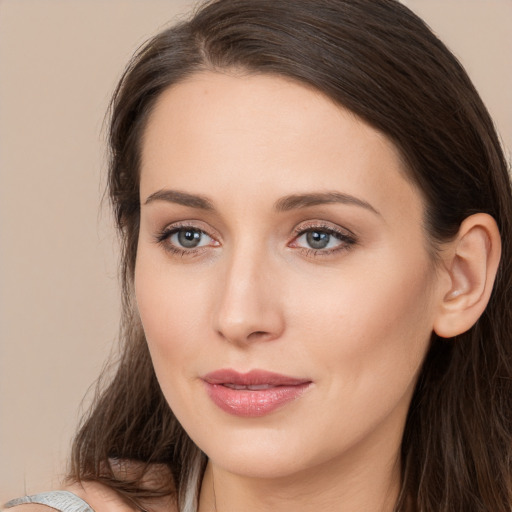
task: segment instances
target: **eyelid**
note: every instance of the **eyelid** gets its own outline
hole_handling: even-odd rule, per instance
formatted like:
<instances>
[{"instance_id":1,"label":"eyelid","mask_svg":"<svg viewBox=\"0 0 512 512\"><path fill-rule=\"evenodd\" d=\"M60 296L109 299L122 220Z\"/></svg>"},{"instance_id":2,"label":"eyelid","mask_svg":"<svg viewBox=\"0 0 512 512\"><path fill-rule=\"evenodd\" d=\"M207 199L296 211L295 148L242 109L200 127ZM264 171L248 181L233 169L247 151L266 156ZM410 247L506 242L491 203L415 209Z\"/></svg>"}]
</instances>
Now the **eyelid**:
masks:
<instances>
[{"instance_id":1,"label":"eyelid","mask_svg":"<svg viewBox=\"0 0 512 512\"><path fill-rule=\"evenodd\" d=\"M167 224L161 229L158 230L158 234L168 233L172 231L177 231L181 229L189 228L195 230L203 232L211 238L219 242L221 237L219 233L209 225L202 221L191 219L193 220L187 220L181 221L177 221Z\"/></svg>"},{"instance_id":2,"label":"eyelid","mask_svg":"<svg viewBox=\"0 0 512 512\"><path fill-rule=\"evenodd\" d=\"M289 247L307 254L307 256L325 256L349 249L358 242L357 236L349 229L328 221L318 220L310 220L301 222L294 227L292 231L292 238L286 245ZM166 251L183 256L193 256L198 255L209 249L221 246L220 234L210 226L201 221L195 220L186 220L182 221L177 221L166 225L154 235L155 242L163 247ZM170 242L170 237L178 231L187 228L202 232L214 242L208 244L191 248L185 248ZM337 246L329 248L310 248L299 245L294 245L300 237L307 233L314 231L325 232L335 237L340 242Z\"/></svg>"},{"instance_id":3,"label":"eyelid","mask_svg":"<svg viewBox=\"0 0 512 512\"><path fill-rule=\"evenodd\" d=\"M220 237L215 230L208 226L207 227L203 221L187 220L185 221L178 221L166 225L155 233L154 237L155 243L162 245L166 251L183 256L187 255L192 256L204 251L212 247L217 247L221 245L219 239ZM188 229L199 231L210 238L215 243L191 248L180 247L170 242L170 237L181 229Z\"/></svg>"},{"instance_id":4,"label":"eyelid","mask_svg":"<svg viewBox=\"0 0 512 512\"><path fill-rule=\"evenodd\" d=\"M307 256L315 257L320 256L328 256L339 252L348 250L353 246L358 243L358 237L350 230L327 221L321 221L316 220L299 223L293 230L294 237L287 245L296 250L304 251ZM297 245L293 245L300 237L309 232L315 232L313 231L326 232L339 240L340 244L335 247L319 249L305 247Z\"/></svg>"},{"instance_id":5,"label":"eyelid","mask_svg":"<svg viewBox=\"0 0 512 512\"><path fill-rule=\"evenodd\" d=\"M323 230L339 234L350 238L357 239L357 236L349 229L327 221L314 220L312 221L307 221L299 223L298 225L294 227L293 232L295 237L306 232L310 231L319 230Z\"/></svg>"}]
</instances>

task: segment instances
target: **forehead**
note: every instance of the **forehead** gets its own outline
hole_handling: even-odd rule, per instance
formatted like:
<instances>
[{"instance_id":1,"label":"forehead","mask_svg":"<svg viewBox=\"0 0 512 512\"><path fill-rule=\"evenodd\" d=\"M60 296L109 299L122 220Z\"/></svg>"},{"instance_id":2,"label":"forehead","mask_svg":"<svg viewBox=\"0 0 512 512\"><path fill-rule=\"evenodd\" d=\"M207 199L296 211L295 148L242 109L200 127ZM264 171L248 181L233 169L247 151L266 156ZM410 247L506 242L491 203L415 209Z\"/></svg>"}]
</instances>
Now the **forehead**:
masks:
<instances>
[{"instance_id":1,"label":"forehead","mask_svg":"<svg viewBox=\"0 0 512 512\"><path fill-rule=\"evenodd\" d=\"M237 75L207 72L198 74L164 91L158 100L147 124L142 147L141 198L163 188L182 188L193 193L215 192L220 200L236 192L245 202L262 195L275 197L312 190L337 188L345 194L365 194L367 199L383 205L391 198L399 205L412 200L418 202L419 194L406 178L401 156L392 141L349 111L337 105L318 91L281 77L265 75Z\"/></svg>"}]
</instances>

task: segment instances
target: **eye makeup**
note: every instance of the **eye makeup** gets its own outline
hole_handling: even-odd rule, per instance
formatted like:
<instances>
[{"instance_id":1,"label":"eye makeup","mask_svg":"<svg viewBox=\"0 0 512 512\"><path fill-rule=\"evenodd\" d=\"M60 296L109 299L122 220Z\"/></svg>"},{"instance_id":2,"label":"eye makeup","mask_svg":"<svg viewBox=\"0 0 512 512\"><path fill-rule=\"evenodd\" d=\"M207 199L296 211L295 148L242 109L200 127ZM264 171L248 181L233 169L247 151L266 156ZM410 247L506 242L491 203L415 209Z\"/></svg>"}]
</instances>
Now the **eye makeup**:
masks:
<instances>
[{"instance_id":1,"label":"eye makeup","mask_svg":"<svg viewBox=\"0 0 512 512\"><path fill-rule=\"evenodd\" d=\"M292 240L286 244L289 248L296 249L308 257L324 257L331 256L350 249L357 243L357 238L350 230L322 221L309 221L301 224L294 228ZM208 250L220 247L219 237L206 230L204 226L192 221L182 221L182 222L169 225L154 235L155 242L162 246L166 252L183 257L195 257Z\"/></svg>"}]
</instances>

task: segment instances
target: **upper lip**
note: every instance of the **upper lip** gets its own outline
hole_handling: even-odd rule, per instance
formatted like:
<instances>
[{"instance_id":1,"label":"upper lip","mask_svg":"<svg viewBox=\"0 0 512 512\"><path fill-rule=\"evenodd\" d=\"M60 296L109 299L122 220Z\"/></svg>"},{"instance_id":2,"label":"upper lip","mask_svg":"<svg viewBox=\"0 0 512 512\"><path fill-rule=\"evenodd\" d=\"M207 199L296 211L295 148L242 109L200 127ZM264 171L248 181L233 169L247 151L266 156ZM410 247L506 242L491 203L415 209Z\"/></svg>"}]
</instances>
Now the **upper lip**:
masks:
<instances>
[{"instance_id":1,"label":"upper lip","mask_svg":"<svg viewBox=\"0 0 512 512\"><path fill-rule=\"evenodd\" d=\"M266 385L271 386L293 386L311 382L311 379L292 377L264 370L256 369L250 371L246 373L242 373L232 369L221 369L208 373L201 378L209 384L230 384L240 386Z\"/></svg>"}]
</instances>

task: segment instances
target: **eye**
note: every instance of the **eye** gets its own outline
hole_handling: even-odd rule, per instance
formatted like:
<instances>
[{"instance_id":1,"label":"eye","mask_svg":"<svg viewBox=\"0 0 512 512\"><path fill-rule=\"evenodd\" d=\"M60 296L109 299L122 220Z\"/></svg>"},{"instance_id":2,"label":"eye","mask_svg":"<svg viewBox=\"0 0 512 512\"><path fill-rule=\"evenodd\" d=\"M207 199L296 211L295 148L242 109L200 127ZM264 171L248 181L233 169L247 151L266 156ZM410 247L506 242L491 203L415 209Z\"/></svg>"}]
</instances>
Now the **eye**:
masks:
<instances>
[{"instance_id":1,"label":"eye","mask_svg":"<svg viewBox=\"0 0 512 512\"><path fill-rule=\"evenodd\" d=\"M292 247L311 251L311 254L329 254L340 250L347 249L356 243L356 237L350 232L345 232L340 229L329 226L322 226L308 227L300 226L295 230L297 235L290 245Z\"/></svg>"},{"instance_id":2,"label":"eye","mask_svg":"<svg viewBox=\"0 0 512 512\"><path fill-rule=\"evenodd\" d=\"M324 231L309 231L299 237L298 236L298 241L302 239L310 248L315 249L324 249L331 248L334 246L336 246L339 240L335 238L332 234Z\"/></svg>"},{"instance_id":3,"label":"eye","mask_svg":"<svg viewBox=\"0 0 512 512\"><path fill-rule=\"evenodd\" d=\"M171 233L168 238L169 242L180 248L188 249L192 249L203 246L208 245L214 240L202 231L194 228L180 228Z\"/></svg>"},{"instance_id":4,"label":"eye","mask_svg":"<svg viewBox=\"0 0 512 512\"><path fill-rule=\"evenodd\" d=\"M219 245L218 241L209 235L203 230L193 226L174 226L168 227L156 235L156 241L163 246L165 250L182 256L189 255L195 255L198 250L209 247L215 247Z\"/></svg>"}]
</instances>

